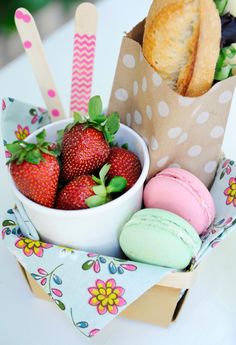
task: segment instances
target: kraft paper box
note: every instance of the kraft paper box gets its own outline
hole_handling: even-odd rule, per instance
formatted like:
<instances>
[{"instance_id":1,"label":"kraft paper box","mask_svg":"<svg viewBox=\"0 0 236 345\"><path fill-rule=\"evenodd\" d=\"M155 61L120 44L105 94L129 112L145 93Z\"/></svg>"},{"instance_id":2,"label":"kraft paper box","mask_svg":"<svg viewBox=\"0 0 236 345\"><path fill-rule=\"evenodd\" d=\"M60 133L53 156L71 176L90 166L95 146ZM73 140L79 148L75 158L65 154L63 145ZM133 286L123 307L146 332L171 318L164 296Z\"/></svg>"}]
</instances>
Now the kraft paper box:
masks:
<instances>
[{"instance_id":1,"label":"kraft paper box","mask_svg":"<svg viewBox=\"0 0 236 345\"><path fill-rule=\"evenodd\" d=\"M143 55L142 43L145 19L123 38L109 104L108 111L119 111L122 122L131 127L143 137L148 145L151 161L149 177L168 167L181 167L191 172L199 178L209 187L214 177L221 152L221 147L236 82L236 76L215 84L206 94L195 98L183 97L172 91L169 87L148 63Z\"/></svg>"}]
</instances>

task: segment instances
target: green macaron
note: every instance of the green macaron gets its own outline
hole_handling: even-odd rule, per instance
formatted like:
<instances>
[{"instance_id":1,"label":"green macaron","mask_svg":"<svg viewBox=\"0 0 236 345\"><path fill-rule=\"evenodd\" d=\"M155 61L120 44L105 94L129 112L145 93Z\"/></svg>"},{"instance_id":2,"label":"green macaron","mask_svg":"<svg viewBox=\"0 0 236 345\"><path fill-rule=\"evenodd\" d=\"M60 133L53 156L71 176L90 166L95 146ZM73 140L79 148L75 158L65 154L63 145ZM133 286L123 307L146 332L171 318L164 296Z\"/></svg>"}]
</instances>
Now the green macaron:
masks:
<instances>
[{"instance_id":1,"label":"green macaron","mask_svg":"<svg viewBox=\"0 0 236 345\"><path fill-rule=\"evenodd\" d=\"M140 262L179 269L187 267L191 260L198 252L201 246L201 241L199 236L195 229L186 221L182 218L170 212L159 209L144 209L134 214L130 220L124 226L120 236L120 246L129 259Z\"/></svg>"}]
</instances>

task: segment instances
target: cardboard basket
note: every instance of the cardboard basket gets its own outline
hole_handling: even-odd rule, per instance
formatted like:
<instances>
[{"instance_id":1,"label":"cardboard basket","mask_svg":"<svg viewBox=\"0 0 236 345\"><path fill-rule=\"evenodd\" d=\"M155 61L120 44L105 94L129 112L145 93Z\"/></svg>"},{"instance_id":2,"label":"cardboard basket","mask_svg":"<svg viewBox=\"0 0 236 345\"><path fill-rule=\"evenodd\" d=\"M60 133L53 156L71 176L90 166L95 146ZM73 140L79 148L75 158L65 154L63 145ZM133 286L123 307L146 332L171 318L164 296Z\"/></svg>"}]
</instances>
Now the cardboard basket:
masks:
<instances>
[{"instance_id":1,"label":"cardboard basket","mask_svg":"<svg viewBox=\"0 0 236 345\"><path fill-rule=\"evenodd\" d=\"M163 278L158 285L156 285L147 291L139 298L125 309L120 315L129 319L137 320L152 324L158 325L164 327L168 327L172 321L175 321L181 309L189 290L194 283L198 269L191 272L179 272L173 273ZM20 267L34 295L39 298L51 301L51 298L45 293L31 276L24 269L20 264Z\"/></svg>"}]
</instances>

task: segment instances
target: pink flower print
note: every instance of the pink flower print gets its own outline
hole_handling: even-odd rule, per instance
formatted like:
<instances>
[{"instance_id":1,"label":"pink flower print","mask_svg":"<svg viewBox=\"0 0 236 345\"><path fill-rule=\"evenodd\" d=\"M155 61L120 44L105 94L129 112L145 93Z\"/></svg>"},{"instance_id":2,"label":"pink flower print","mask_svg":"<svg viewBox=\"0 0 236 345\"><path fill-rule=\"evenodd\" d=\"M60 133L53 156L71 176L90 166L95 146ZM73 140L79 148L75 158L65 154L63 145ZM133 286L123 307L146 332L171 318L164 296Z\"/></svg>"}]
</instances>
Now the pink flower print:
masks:
<instances>
[{"instance_id":1,"label":"pink flower print","mask_svg":"<svg viewBox=\"0 0 236 345\"><path fill-rule=\"evenodd\" d=\"M225 168L227 167L230 162L230 160L228 158L224 163L222 167Z\"/></svg>"},{"instance_id":2,"label":"pink flower print","mask_svg":"<svg viewBox=\"0 0 236 345\"><path fill-rule=\"evenodd\" d=\"M230 165L231 161L230 160L226 160L223 165L223 169L224 168L227 175L229 175L230 174L232 170Z\"/></svg>"},{"instance_id":3,"label":"pink flower print","mask_svg":"<svg viewBox=\"0 0 236 345\"><path fill-rule=\"evenodd\" d=\"M41 107L38 107L38 109L41 113L45 113L46 111L46 109Z\"/></svg>"},{"instance_id":4,"label":"pink flower print","mask_svg":"<svg viewBox=\"0 0 236 345\"><path fill-rule=\"evenodd\" d=\"M101 330L99 329L92 329L89 333L89 337L93 337L94 336Z\"/></svg>"},{"instance_id":5,"label":"pink flower print","mask_svg":"<svg viewBox=\"0 0 236 345\"><path fill-rule=\"evenodd\" d=\"M40 241L36 241L26 238L21 238L16 241L15 245L17 248L22 249L24 254L29 257L30 256L34 254L35 255L38 257L42 257L44 252L44 249L47 249L53 247L53 245L51 244L44 243Z\"/></svg>"},{"instance_id":6,"label":"pink flower print","mask_svg":"<svg viewBox=\"0 0 236 345\"><path fill-rule=\"evenodd\" d=\"M30 133L29 127L27 126L24 127L24 128L20 125L17 126L17 131L16 129L15 134L18 140L24 140Z\"/></svg>"},{"instance_id":7,"label":"pink flower print","mask_svg":"<svg viewBox=\"0 0 236 345\"><path fill-rule=\"evenodd\" d=\"M4 100L2 100L2 110L5 110L6 106L6 104Z\"/></svg>"},{"instance_id":8,"label":"pink flower print","mask_svg":"<svg viewBox=\"0 0 236 345\"><path fill-rule=\"evenodd\" d=\"M226 197L227 195L226 204L227 205L231 205L229 204L233 203L233 206L236 207L236 178L233 178L233 177L229 179L229 187L225 189L224 194Z\"/></svg>"},{"instance_id":9,"label":"pink flower print","mask_svg":"<svg viewBox=\"0 0 236 345\"><path fill-rule=\"evenodd\" d=\"M118 312L118 307L124 306L126 303L125 299L122 297L125 291L125 289L119 286L116 286L116 283L114 279L110 279L106 281L106 282L99 279L95 282L96 286L95 287L91 287L88 289L89 293L93 296L89 299L89 304L96 307L97 309L98 314L102 315L108 312L111 314L117 314Z\"/></svg>"},{"instance_id":10,"label":"pink flower print","mask_svg":"<svg viewBox=\"0 0 236 345\"><path fill-rule=\"evenodd\" d=\"M5 157L7 158L11 158L11 153L7 150L5 150Z\"/></svg>"}]
</instances>

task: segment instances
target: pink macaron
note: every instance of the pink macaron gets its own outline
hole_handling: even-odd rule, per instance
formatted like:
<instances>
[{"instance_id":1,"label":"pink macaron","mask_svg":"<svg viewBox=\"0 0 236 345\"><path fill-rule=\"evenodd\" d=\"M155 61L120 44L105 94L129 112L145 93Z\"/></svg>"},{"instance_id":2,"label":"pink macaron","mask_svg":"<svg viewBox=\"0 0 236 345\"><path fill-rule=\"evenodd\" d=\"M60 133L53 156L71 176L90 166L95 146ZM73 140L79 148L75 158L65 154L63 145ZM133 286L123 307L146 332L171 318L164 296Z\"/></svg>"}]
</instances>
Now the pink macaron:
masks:
<instances>
[{"instance_id":1,"label":"pink macaron","mask_svg":"<svg viewBox=\"0 0 236 345\"><path fill-rule=\"evenodd\" d=\"M213 199L210 193L203 183L195 176L186 170L178 168L168 168L159 173L148 182L144 190L144 204L146 208L159 208L176 214L182 217L190 223L200 235L211 224L215 216L215 208Z\"/></svg>"}]
</instances>

